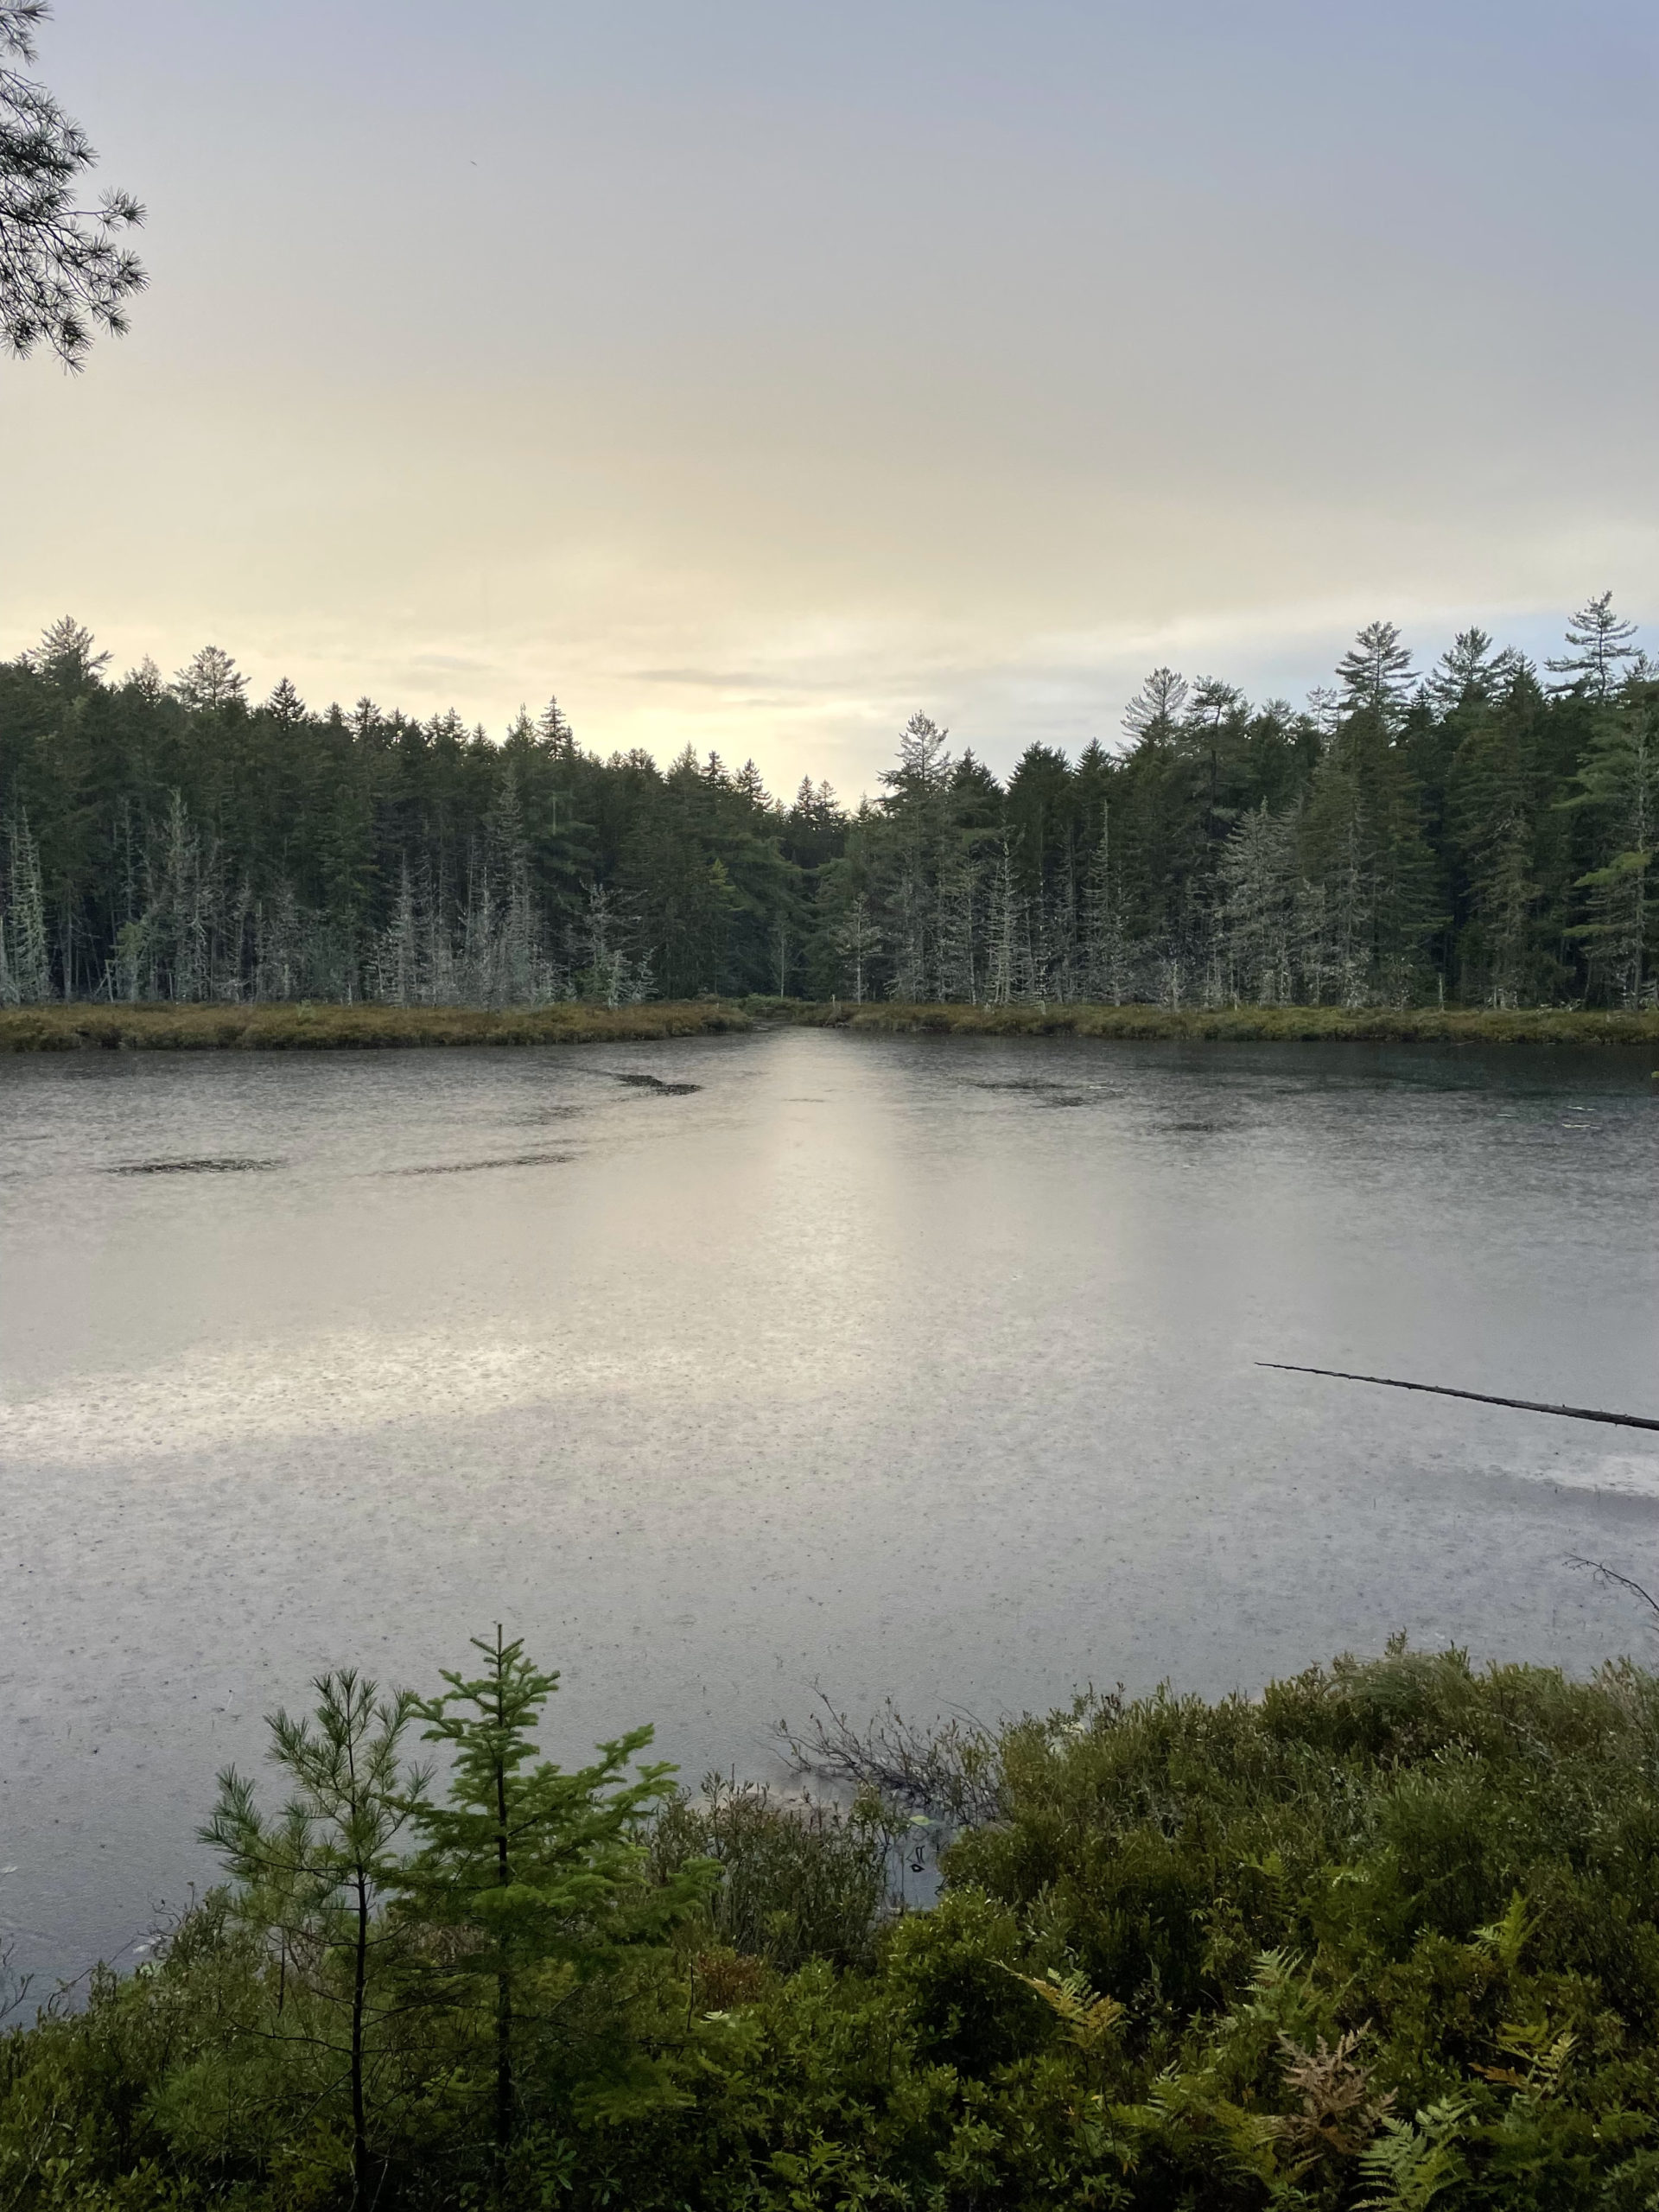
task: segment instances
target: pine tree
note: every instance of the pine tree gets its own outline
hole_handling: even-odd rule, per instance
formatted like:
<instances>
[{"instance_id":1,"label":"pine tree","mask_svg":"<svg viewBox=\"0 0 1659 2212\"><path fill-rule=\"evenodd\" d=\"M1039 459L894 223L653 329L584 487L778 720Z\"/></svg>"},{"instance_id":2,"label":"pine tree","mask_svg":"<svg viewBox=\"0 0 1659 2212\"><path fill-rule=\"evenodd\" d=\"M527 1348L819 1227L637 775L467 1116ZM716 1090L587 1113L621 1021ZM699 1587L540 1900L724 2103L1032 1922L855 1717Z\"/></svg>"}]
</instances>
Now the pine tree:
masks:
<instances>
[{"instance_id":1,"label":"pine tree","mask_svg":"<svg viewBox=\"0 0 1659 2212\"><path fill-rule=\"evenodd\" d=\"M1358 1005L1377 996L1403 1004L1423 971L1427 944L1433 925L1433 861L1423 833L1421 791L1401 728L1410 677L1409 657L1392 624L1375 623L1362 631L1339 665L1346 706L1313 773L1301 832L1303 872L1323 885L1322 912L1327 942L1312 956L1311 965L1331 976L1344 1004Z\"/></svg>"},{"instance_id":2,"label":"pine tree","mask_svg":"<svg viewBox=\"0 0 1659 2212\"><path fill-rule=\"evenodd\" d=\"M1305 934L1300 964L1316 982L1313 1001L1321 1003L1328 987L1340 1005L1363 1005L1373 994L1376 981L1375 888L1369 864L1372 842L1359 779L1348 748L1333 746L1318 766L1303 821L1302 873L1319 891L1316 900L1303 900L1304 919L1318 934Z\"/></svg>"},{"instance_id":3,"label":"pine tree","mask_svg":"<svg viewBox=\"0 0 1659 2212\"><path fill-rule=\"evenodd\" d=\"M575 738L571 725L561 709L556 696L550 696L536 725L536 734L555 758L564 760L573 758L575 751Z\"/></svg>"},{"instance_id":4,"label":"pine tree","mask_svg":"<svg viewBox=\"0 0 1659 2212\"><path fill-rule=\"evenodd\" d=\"M126 303L148 281L137 256L122 241L124 232L142 224L144 211L130 193L107 192L96 211L80 205L80 181L97 159L85 132L45 86L22 72L35 58L33 31L47 10L44 0L12 0L0 10L0 346L21 357L43 340L72 371L80 367L96 327L118 336L127 329Z\"/></svg>"},{"instance_id":5,"label":"pine tree","mask_svg":"<svg viewBox=\"0 0 1659 2212\"><path fill-rule=\"evenodd\" d=\"M1546 660L1547 668L1564 679L1555 689L1561 691L1580 691L1597 702L1605 702L1613 688L1620 664L1637 658L1630 641L1637 626L1613 614L1610 590L1588 601L1571 619L1566 634L1568 653Z\"/></svg>"},{"instance_id":6,"label":"pine tree","mask_svg":"<svg viewBox=\"0 0 1659 2212\"><path fill-rule=\"evenodd\" d=\"M1153 671L1130 701L1122 716L1125 728L1135 741L1167 739L1173 736L1187 699L1189 689L1185 678L1165 665Z\"/></svg>"},{"instance_id":7,"label":"pine tree","mask_svg":"<svg viewBox=\"0 0 1659 2212\"><path fill-rule=\"evenodd\" d=\"M1394 624L1377 620L1360 630L1353 645L1339 661L1337 672L1344 709L1351 715L1368 710L1387 727L1392 727L1400 715L1412 685L1411 657Z\"/></svg>"},{"instance_id":8,"label":"pine tree","mask_svg":"<svg viewBox=\"0 0 1659 2212\"><path fill-rule=\"evenodd\" d=\"M23 656L24 664L39 672L60 692L74 696L88 689L111 661L110 653L98 650L92 632L71 616L67 615L48 626L39 645Z\"/></svg>"},{"instance_id":9,"label":"pine tree","mask_svg":"<svg viewBox=\"0 0 1659 2212\"><path fill-rule=\"evenodd\" d=\"M1503 670L1504 656L1497 652L1491 635L1477 625L1456 635L1452 646L1443 654L1427 679L1426 689L1430 700L1445 715L1460 709L1484 704L1491 696Z\"/></svg>"},{"instance_id":10,"label":"pine tree","mask_svg":"<svg viewBox=\"0 0 1659 2212\"><path fill-rule=\"evenodd\" d=\"M893 957L892 995L903 1002L921 1002L940 995L940 923L942 881L957 855L951 792L953 766L944 730L919 711L912 716L901 735L898 766L880 776L887 792L880 803L889 830L893 866L887 887L885 935Z\"/></svg>"},{"instance_id":11,"label":"pine tree","mask_svg":"<svg viewBox=\"0 0 1659 2212\"><path fill-rule=\"evenodd\" d=\"M180 702L192 712L214 714L245 705L247 682L229 654L215 645L207 645L200 650L188 664L175 674L172 688Z\"/></svg>"},{"instance_id":12,"label":"pine tree","mask_svg":"<svg viewBox=\"0 0 1659 2212\"><path fill-rule=\"evenodd\" d=\"M272 2010L236 2024L243 2044L285 2044L299 2056L324 2060L321 2102L333 2099L335 2064L341 2066L349 2103L354 2205L367 2208L377 2196L372 2102L386 2040L401 2008L391 1970L404 1933L383 1911L404 1873L394 1847L424 1799L425 1776L404 1766L401 1745L417 1706L406 1692L382 1696L377 1684L346 1669L319 1677L315 1716L296 1719L281 1709L270 1717L271 1759L287 1777L294 1791L274 1821L258 1812L252 1782L231 1767L220 1776L219 1802L200 1838L220 1855L235 1885L233 1910L276 1953L276 1986Z\"/></svg>"}]
</instances>

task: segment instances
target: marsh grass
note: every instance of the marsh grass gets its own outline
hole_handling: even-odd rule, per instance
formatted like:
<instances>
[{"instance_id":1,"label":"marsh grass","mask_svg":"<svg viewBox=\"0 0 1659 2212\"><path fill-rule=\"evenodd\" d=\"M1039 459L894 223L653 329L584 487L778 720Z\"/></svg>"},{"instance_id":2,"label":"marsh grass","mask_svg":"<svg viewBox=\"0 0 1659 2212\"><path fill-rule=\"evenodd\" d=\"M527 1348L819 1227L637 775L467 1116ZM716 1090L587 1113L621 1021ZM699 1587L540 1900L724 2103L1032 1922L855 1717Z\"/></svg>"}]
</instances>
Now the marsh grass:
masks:
<instances>
[{"instance_id":1,"label":"marsh grass","mask_svg":"<svg viewBox=\"0 0 1659 2212\"><path fill-rule=\"evenodd\" d=\"M537 1008L410 1007L327 1002L225 1005L45 1005L0 1009L0 1053L84 1050L303 1050L543 1046L566 1043L648 1041L748 1031L771 1025L842 1029L860 1033L1015 1037L1076 1036L1128 1041L1413 1042L1659 1046L1659 1011L1625 1013L1571 1008L1537 1009L1251 1007L1177 1010L1149 1005L1003 1005L819 1002L752 995L742 1000L646 1003L614 1009L570 1001Z\"/></svg>"},{"instance_id":2,"label":"marsh grass","mask_svg":"<svg viewBox=\"0 0 1659 2212\"><path fill-rule=\"evenodd\" d=\"M879 1033L1005 1037L1079 1036L1128 1041L1433 1042L1592 1046L1659 1046L1659 1011L1622 1013L1571 1008L1527 1009L1263 1007L1177 1009L1150 1005L1019 1004L995 1006L945 1003L818 1004L744 1001L760 1018L785 1019L801 1025Z\"/></svg>"},{"instance_id":3,"label":"marsh grass","mask_svg":"<svg viewBox=\"0 0 1659 2212\"><path fill-rule=\"evenodd\" d=\"M652 1003L611 1009L575 1001L536 1008L407 1007L315 1002L228 1005L51 1005L0 1010L0 1052L61 1052L91 1049L173 1051L374 1049L457 1046L523 1046L598 1042L646 1041L746 1031L753 1026L751 1016L729 1002Z\"/></svg>"}]
</instances>

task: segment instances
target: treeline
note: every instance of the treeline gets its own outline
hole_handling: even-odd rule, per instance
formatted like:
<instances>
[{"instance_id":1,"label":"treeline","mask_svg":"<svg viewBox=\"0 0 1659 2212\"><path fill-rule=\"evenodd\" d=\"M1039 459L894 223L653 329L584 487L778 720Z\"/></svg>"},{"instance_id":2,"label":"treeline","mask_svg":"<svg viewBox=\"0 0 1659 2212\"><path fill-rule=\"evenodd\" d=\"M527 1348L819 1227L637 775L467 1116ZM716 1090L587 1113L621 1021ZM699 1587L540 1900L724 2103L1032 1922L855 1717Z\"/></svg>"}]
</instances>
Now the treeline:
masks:
<instances>
[{"instance_id":1,"label":"treeline","mask_svg":"<svg viewBox=\"0 0 1659 2212\"><path fill-rule=\"evenodd\" d=\"M1077 759L1033 744L1004 783L922 714L912 718L878 797L848 810L824 783L774 799L753 764L585 752L555 701L494 742L451 713L423 722L369 702L314 713L285 681L258 705L228 655L207 646L168 684L150 663L115 682L88 632L67 618L0 674L0 1002L289 1000L494 1006L746 995L1004 1004L1641 1006L1653 1003L1654 917L1645 883L1659 837L1659 675L1605 593L1579 612L1544 670L1471 628L1421 677L1392 624L1371 624L1302 709L1160 668L1135 697L1120 746L1089 745Z\"/></svg>"},{"instance_id":2,"label":"treeline","mask_svg":"<svg viewBox=\"0 0 1659 2212\"><path fill-rule=\"evenodd\" d=\"M315 1713L271 1721L276 1802L231 1771L205 1832L226 1873L139 1968L0 2037L0 2202L19 2212L807 2212L864 2205L919 2212L1643 2212L1659 2196L1659 1686L1629 1663L1577 1684L1552 1671L1391 1650L1224 1700L1097 1697L996 1730L826 1727L797 1751L860 1789L844 1810L729 1784L682 1796L634 1733L571 1773L539 1759L533 1732L553 1681L498 1635L432 1699L387 1693L347 1672L321 1680ZM892 1876L921 1837L938 1850L945 1887L931 1910L902 1911ZM415 1758L423 1735L450 1758L442 1792Z\"/></svg>"}]
</instances>

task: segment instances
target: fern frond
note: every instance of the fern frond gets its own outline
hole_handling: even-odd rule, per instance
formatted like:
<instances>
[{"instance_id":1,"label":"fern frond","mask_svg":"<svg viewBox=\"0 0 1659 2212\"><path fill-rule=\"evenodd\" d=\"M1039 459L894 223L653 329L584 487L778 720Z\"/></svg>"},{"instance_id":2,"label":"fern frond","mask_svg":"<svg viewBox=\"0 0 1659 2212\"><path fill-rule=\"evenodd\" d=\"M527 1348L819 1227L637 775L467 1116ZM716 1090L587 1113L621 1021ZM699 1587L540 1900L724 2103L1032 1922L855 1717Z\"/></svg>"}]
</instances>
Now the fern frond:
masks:
<instances>
[{"instance_id":1,"label":"fern frond","mask_svg":"<svg viewBox=\"0 0 1659 2212\"><path fill-rule=\"evenodd\" d=\"M1097 1994L1081 1971L1065 1975L1052 1967L1043 1979L1014 1972L1014 1978L1040 1998L1058 2016L1069 2039L1089 2056L1098 2055L1125 2016L1126 2008L1112 1996Z\"/></svg>"},{"instance_id":2,"label":"fern frond","mask_svg":"<svg viewBox=\"0 0 1659 2212\"><path fill-rule=\"evenodd\" d=\"M1425 2212L1437 2196L1464 2177L1464 2164L1455 2147L1455 2138L1469 2107L1462 2100L1446 2098L1419 2110L1413 2120L1385 2119L1376 2139L1360 2155L1360 2173L1374 2191L1357 2203L1354 2212Z\"/></svg>"}]
</instances>

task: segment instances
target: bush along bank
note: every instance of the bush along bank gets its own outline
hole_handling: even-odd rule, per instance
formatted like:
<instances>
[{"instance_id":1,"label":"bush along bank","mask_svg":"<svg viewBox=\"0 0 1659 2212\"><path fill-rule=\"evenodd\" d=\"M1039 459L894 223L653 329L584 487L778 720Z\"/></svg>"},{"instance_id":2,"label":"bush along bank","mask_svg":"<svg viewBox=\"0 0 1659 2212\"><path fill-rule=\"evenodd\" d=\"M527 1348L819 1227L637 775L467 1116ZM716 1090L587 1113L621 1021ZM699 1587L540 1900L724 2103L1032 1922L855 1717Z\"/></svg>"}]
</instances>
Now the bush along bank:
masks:
<instances>
[{"instance_id":1,"label":"bush along bank","mask_svg":"<svg viewBox=\"0 0 1659 2212\"><path fill-rule=\"evenodd\" d=\"M1388 2209L1649 2208L1659 2190L1659 1682L1628 1662L1584 1682L1519 1665L1476 1672L1459 1652L1338 1661L1244 1699L1094 1697L990 1733L841 1732L814 1745L856 1789L837 1810L737 1786L683 1796L633 1734L567 1774L537 1758L531 1738L553 1682L498 1635L430 1700L386 1695L348 1673L319 1683L315 1714L272 1721L277 1803L230 1773L207 1828L227 1879L179 1923L157 1962L0 2040L0 2202L10 2207L346 2207L948 2208ZM890 1873L922 1821L939 1845L944 1889L931 1910L896 1911ZM442 1789L412 1764L425 1734L451 1763Z\"/></svg>"}]
</instances>

